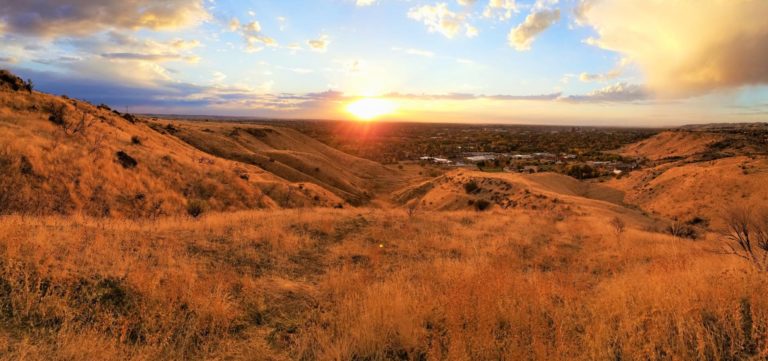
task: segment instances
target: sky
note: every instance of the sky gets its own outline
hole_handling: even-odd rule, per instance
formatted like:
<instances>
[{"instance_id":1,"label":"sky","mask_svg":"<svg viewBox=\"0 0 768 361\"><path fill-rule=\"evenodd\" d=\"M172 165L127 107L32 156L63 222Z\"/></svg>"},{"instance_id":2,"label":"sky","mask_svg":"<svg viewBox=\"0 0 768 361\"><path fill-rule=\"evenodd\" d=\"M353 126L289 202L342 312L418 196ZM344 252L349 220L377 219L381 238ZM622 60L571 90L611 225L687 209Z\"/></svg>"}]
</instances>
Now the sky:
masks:
<instances>
[{"instance_id":1,"label":"sky","mask_svg":"<svg viewBox=\"0 0 768 361\"><path fill-rule=\"evenodd\" d=\"M768 109L768 0L262 0L240 1L214 0L0 0L0 65L34 81L38 90L110 105L118 110L139 113L217 115L301 119L386 120L444 122L641 126L670 126L695 123L767 121Z\"/></svg>"}]
</instances>

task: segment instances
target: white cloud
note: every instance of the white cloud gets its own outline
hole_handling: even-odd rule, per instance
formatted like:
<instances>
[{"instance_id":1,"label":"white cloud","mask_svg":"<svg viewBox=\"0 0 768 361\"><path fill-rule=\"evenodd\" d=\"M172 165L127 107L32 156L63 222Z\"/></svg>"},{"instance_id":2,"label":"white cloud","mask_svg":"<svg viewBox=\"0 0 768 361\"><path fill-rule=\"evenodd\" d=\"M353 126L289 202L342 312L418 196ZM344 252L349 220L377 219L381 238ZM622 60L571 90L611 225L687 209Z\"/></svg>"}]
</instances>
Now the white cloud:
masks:
<instances>
[{"instance_id":1,"label":"white cloud","mask_svg":"<svg viewBox=\"0 0 768 361\"><path fill-rule=\"evenodd\" d=\"M469 38L471 38L475 37L479 35L479 30L475 27L469 24L465 24L465 29L466 27L465 35Z\"/></svg>"},{"instance_id":2,"label":"white cloud","mask_svg":"<svg viewBox=\"0 0 768 361\"><path fill-rule=\"evenodd\" d=\"M586 95L575 95L562 98L562 100L574 102L630 102L648 99L651 95L645 86L625 83L618 83L591 92Z\"/></svg>"},{"instance_id":3,"label":"white cloud","mask_svg":"<svg viewBox=\"0 0 768 361\"><path fill-rule=\"evenodd\" d=\"M560 19L560 11L556 9L554 10L546 10L536 11L528 15L523 23L511 30L508 36L509 44L519 51L529 50L533 42L538 35L547 29Z\"/></svg>"},{"instance_id":4,"label":"white cloud","mask_svg":"<svg viewBox=\"0 0 768 361\"><path fill-rule=\"evenodd\" d=\"M217 71L212 74L212 81L215 83L220 83L224 81L227 77L224 73Z\"/></svg>"},{"instance_id":5,"label":"white cloud","mask_svg":"<svg viewBox=\"0 0 768 361\"><path fill-rule=\"evenodd\" d=\"M451 11L445 3L438 3L434 5L426 5L419 7L411 8L408 13L408 17L425 24L430 32L436 32L441 34L448 38L453 38L461 32L462 28L466 28L466 34L471 37L477 35L477 29L468 24L466 17L467 16Z\"/></svg>"},{"instance_id":6,"label":"white cloud","mask_svg":"<svg viewBox=\"0 0 768 361\"><path fill-rule=\"evenodd\" d=\"M485 8L483 15L488 18L496 18L502 20L507 20L511 18L517 9L517 5L515 0L489 0L488 4Z\"/></svg>"},{"instance_id":7,"label":"white cloud","mask_svg":"<svg viewBox=\"0 0 768 361\"><path fill-rule=\"evenodd\" d=\"M264 46L276 46L278 45L276 40L263 34L261 24L257 21L252 21L243 25L238 19L232 19L229 23L229 29L234 32L238 32L242 35L246 42L246 52L257 52L262 50Z\"/></svg>"},{"instance_id":8,"label":"white cloud","mask_svg":"<svg viewBox=\"0 0 768 361\"><path fill-rule=\"evenodd\" d=\"M329 38L325 35L324 35L317 39L307 40L307 45L313 50L319 52L325 52L329 46L330 42Z\"/></svg>"},{"instance_id":9,"label":"white cloud","mask_svg":"<svg viewBox=\"0 0 768 361\"><path fill-rule=\"evenodd\" d=\"M356 0L356 6L369 6L374 4L378 0Z\"/></svg>"}]
</instances>

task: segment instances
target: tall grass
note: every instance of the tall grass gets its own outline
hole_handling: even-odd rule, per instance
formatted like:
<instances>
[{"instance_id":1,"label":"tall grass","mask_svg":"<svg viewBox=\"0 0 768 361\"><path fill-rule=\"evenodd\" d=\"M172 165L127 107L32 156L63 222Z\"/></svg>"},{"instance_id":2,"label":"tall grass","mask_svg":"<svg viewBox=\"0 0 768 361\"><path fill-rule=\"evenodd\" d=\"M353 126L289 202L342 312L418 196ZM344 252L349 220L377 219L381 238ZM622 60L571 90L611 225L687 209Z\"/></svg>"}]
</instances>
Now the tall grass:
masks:
<instances>
[{"instance_id":1,"label":"tall grass","mask_svg":"<svg viewBox=\"0 0 768 361\"><path fill-rule=\"evenodd\" d=\"M140 221L96 219L76 216L67 218L7 216L0 219L0 350L3 359L48 360L174 359L435 360L535 359L548 360L687 360L758 359L766 356L767 280L738 259L712 253L716 240L692 242L627 227L619 243L609 224L589 216L573 216L559 221L547 213L534 211L418 213L411 216L400 210L302 210L205 214L200 219L174 218Z\"/></svg>"}]
</instances>

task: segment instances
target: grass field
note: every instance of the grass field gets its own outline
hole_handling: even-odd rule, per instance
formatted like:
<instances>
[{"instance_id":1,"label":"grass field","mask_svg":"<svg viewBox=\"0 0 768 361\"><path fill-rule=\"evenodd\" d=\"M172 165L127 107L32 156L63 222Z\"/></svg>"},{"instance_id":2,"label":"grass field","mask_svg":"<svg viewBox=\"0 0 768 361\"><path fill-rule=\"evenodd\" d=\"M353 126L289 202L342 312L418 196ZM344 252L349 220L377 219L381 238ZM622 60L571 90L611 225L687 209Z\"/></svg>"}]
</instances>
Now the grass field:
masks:
<instances>
[{"instance_id":1,"label":"grass field","mask_svg":"<svg viewBox=\"0 0 768 361\"><path fill-rule=\"evenodd\" d=\"M587 214L560 219L545 211L463 212L418 212L409 216L405 211L365 209L306 209L211 214L200 219L162 218L151 222L78 218L33 218L17 216L0 217L0 355L7 360L299 359L314 360L560 359L565 360L758 359L766 355L768 280L737 259L711 252L721 246L715 238L694 242L631 227L620 233Z\"/></svg>"}]
</instances>

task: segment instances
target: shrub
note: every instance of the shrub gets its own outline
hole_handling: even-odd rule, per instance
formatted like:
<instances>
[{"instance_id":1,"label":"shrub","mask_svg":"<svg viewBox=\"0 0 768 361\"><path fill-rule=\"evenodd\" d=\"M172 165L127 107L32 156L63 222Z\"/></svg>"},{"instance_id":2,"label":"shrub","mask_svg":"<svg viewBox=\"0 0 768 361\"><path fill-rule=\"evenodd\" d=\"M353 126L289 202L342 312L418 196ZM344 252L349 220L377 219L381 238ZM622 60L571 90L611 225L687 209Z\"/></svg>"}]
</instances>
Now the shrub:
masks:
<instances>
[{"instance_id":1,"label":"shrub","mask_svg":"<svg viewBox=\"0 0 768 361\"><path fill-rule=\"evenodd\" d=\"M131 123L136 123L137 119L134 115L127 113L123 114L122 115L123 118Z\"/></svg>"},{"instance_id":2,"label":"shrub","mask_svg":"<svg viewBox=\"0 0 768 361\"><path fill-rule=\"evenodd\" d=\"M464 185L465 192L469 194L475 192L480 188L474 180L472 180L470 181Z\"/></svg>"},{"instance_id":3,"label":"shrub","mask_svg":"<svg viewBox=\"0 0 768 361\"><path fill-rule=\"evenodd\" d=\"M134 136L131 137L131 143L134 145L139 145L141 144L141 140L140 137L134 135Z\"/></svg>"},{"instance_id":4,"label":"shrub","mask_svg":"<svg viewBox=\"0 0 768 361\"><path fill-rule=\"evenodd\" d=\"M698 233L694 227L689 224L683 223L678 220L674 220L667 228L667 233L675 237L682 238L690 239L694 239L698 238Z\"/></svg>"},{"instance_id":5,"label":"shrub","mask_svg":"<svg viewBox=\"0 0 768 361\"><path fill-rule=\"evenodd\" d=\"M32 165L28 158L26 156L22 155L20 159L20 170L22 174L27 175L32 175L34 174L34 170Z\"/></svg>"},{"instance_id":6,"label":"shrub","mask_svg":"<svg viewBox=\"0 0 768 361\"><path fill-rule=\"evenodd\" d=\"M132 157L123 151L118 151L116 154L119 163L126 169L130 169L135 168L138 164L138 162Z\"/></svg>"},{"instance_id":7,"label":"shrub","mask_svg":"<svg viewBox=\"0 0 768 361\"><path fill-rule=\"evenodd\" d=\"M482 199L475 202L475 206L476 210L480 211L484 211L486 210L491 206L491 202L488 201L484 199Z\"/></svg>"},{"instance_id":8,"label":"shrub","mask_svg":"<svg viewBox=\"0 0 768 361\"><path fill-rule=\"evenodd\" d=\"M620 218L618 217L614 217L609 223L614 233L617 237L620 237L623 232L625 231L626 225L624 221Z\"/></svg>"},{"instance_id":9,"label":"shrub","mask_svg":"<svg viewBox=\"0 0 768 361\"><path fill-rule=\"evenodd\" d=\"M14 91L25 90L29 90L28 84L24 82L21 78L6 70L0 70L0 87L7 87Z\"/></svg>"},{"instance_id":10,"label":"shrub","mask_svg":"<svg viewBox=\"0 0 768 361\"><path fill-rule=\"evenodd\" d=\"M66 107L63 103L58 105L51 103L48 110L49 114L49 121L57 125L62 126L66 125L65 117L65 113Z\"/></svg>"},{"instance_id":11,"label":"shrub","mask_svg":"<svg viewBox=\"0 0 768 361\"><path fill-rule=\"evenodd\" d=\"M203 214L204 212L205 205L203 201L199 200L192 200L188 202L187 207L187 214L193 218L197 218Z\"/></svg>"}]
</instances>

